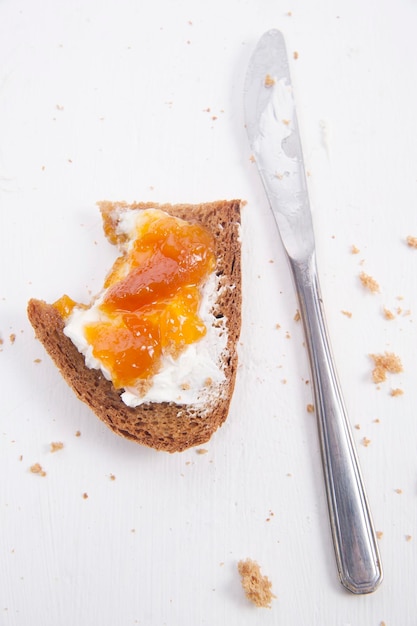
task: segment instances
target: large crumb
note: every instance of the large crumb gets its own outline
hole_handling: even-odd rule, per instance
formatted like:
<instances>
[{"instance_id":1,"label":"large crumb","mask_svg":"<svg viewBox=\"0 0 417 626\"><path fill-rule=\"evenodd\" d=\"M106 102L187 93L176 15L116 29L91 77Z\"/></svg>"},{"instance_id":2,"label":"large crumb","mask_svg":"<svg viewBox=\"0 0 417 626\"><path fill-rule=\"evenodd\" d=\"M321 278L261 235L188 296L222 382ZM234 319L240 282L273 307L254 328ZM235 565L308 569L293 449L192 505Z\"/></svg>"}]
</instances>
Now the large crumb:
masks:
<instances>
[{"instance_id":1,"label":"large crumb","mask_svg":"<svg viewBox=\"0 0 417 626\"><path fill-rule=\"evenodd\" d=\"M244 590L246 597L258 607L266 608L270 608L272 599L277 598L271 591L272 584L267 577L262 575L258 563L250 559L238 561L238 570L241 577L242 586Z\"/></svg>"},{"instance_id":2,"label":"large crumb","mask_svg":"<svg viewBox=\"0 0 417 626\"><path fill-rule=\"evenodd\" d=\"M378 282L372 277L364 272L361 272L360 276L359 277L363 286L373 293L379 292L380 288Z\"/></svg>"},{"instance_id":3,"label":"large crumb","mask_svg":"<svg viewBox=\"0 0 417 626\"><path fill-rule=\"evenodd\" d=\"M34 463L30 468L30 472L34 474L37 474L43 477L47 476L45 471L39 463Z\"/></svg>"},{"instance_id":4,"label":"large crumb","mask_svg":"<svg viewBox=\"0 0 417 626\"><path fill-rule=\"evenodd\" d=\"M64 445L62 442L51 442L50 447L50 451L53 453L63 449Z\"/></svg>"},{"instance_id":5,"label":"large crumb","mask_svg":"<svg viewBox=\"0 0 417 626\"><path fill-rule=\"evenodd\" d=\"M417 237L413 236L408 236L406 240L409 247L416 248L417 250Z\"/></svg>"},{"instance_id":6,"label":"large crumb","mask_svg":"<svg viewBox=\"0 0 417 626\"><path fill-rule=\"evenodd\" d=\"M379 383L385 381L388 373L399 373L403 371L403 367L401 361L399 357L393 353L386 352L383 354L372 354L370 355L374 362L375 366L372 372L372 378L375 383Z\"/></svg>"}]
</instances>

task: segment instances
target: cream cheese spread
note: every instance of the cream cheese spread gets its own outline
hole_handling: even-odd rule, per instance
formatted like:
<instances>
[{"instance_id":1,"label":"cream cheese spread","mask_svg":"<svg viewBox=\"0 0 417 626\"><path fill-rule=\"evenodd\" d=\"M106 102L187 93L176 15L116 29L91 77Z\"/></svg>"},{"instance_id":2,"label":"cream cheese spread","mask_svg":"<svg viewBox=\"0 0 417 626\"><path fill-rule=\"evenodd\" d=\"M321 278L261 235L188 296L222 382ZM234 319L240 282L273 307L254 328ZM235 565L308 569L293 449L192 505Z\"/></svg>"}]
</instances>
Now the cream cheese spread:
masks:
<instances>
[{"instance_id":1,"label":"cream cheese spread","mask_svg":"<svg viewBox=\"0 0 417 626\"><path fill-rule=\"evenodd\" d=\"M178 404L203 404L214 394L219 395L219 388L225 379L225 375L222 365L227 347L227 328L225 319L216 319L213 313L213 307L219 295L218 279L213 271L202 287L199 314L206 328L206 334L197 342L187 345L177 358L170 355L162 357L160 368L148 382L147 389L144 393L134 387L126 387L120 396L127 406L134 407L149 402L174 402ZM106 320L106 314L99 307L105 295L105 290L95 300L89 308L75 307L66 322L64 332L84 356L87 367L101 370L106 379L111 380L110 373L93 354L92 346L88 343L83 329L89 324ZM122 211L117 228L117 234L125 234L129 236L124 247L127 251L137 233L142 227L146 220L162 212L158 209Z\"/></svg>"}]
</instances>

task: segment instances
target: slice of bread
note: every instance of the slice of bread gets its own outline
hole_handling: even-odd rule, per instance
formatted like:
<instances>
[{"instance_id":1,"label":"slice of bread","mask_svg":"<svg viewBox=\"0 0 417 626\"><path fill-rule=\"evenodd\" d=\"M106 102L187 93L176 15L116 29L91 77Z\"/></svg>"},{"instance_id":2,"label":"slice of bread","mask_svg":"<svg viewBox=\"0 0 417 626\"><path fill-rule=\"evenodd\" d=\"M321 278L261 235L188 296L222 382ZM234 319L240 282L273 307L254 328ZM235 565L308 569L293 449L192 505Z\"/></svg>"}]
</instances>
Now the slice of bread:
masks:
<instances>
[{"instance_id":1,"label":"slice of bread","mask_svg":"<svg viewBox=\"0 0 417 626\"><path fill-rule=\"evenodd\" d=\"M213 234L215 243L216 267L215 271L218 278L217 298L213 308L214 318L224 320L227 330L227 345L222 354L222 366L225 376L220 392L210 398L203 410L199 407L168 402L156 403L150 402L131 408L124 403L120 396L122 390L116 390L112 383L104 377L100 370L87 368L84 357L64 333L64 320L56 307L41 300L31 299L28 304L28 316L38 338L78 397L89 406L100 419L117 434L143 445L170 452L180 451L205 443L226 419L235 383L237 364L237 346L241 323L241 270L239 230L240 226L240 200L232 200L192 205L188 204L121 203L99 202L106 237L114 244L119 242L119 236L116 231L119 210L157 208L181 219L200 222Z\"/></svg>"}]
</instances>

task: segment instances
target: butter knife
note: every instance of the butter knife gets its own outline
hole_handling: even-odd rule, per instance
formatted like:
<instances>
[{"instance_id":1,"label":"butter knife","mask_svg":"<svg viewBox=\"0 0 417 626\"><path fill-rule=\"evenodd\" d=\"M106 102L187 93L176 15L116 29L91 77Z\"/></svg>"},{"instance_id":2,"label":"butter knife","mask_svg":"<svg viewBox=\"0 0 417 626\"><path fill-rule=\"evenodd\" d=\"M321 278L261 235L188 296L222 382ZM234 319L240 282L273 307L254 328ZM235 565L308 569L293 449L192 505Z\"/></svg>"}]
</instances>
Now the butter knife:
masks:
<instances>
[{"instance_id":1,"label":"butter knife","mask_svg":"<svg viewBox=\"0 0 417 626\"><path fill-rule=\"evenodd\" d=\"M311 366L322 460L332 535L340 581L348 590L356 594L366 594L374 591L382 581L383 575L376 537L346 411L331 352L319 284L315 254L315 242L301 145L284 38L278 30L270 30L262 36L251 58L247 72L244 91L245 121L250 144L283 244L288 256L299 300Z\"/></svg>"}]
</instances>

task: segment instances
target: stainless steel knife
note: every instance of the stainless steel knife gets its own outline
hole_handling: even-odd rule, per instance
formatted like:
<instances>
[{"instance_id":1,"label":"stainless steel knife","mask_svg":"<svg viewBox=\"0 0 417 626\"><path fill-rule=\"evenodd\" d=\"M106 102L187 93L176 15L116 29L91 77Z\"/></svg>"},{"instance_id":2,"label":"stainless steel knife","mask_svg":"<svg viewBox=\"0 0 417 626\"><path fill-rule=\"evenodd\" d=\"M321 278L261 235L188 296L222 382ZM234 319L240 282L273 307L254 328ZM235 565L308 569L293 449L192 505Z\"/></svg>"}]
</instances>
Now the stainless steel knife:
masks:
<instances>
[{"instance_id":1,"label":"stainless steel knife","mask_svg":"<svg viewBox=\"0 0 417 626\"><path fill-rule=\"evenodd\" d=\"M326 489L332 534L340 580L349 591L358 594L372 593L382 581L383 575L376 537L343 399L331 352L319 284L315 255L315 242L303 158L285 43L282 34L276 30L270 30L262 36L251 58L246 77L244 98L246 125L250 143L257 166L288 257L298 295L310 359Z\"/></svg>"}]
</instances>

